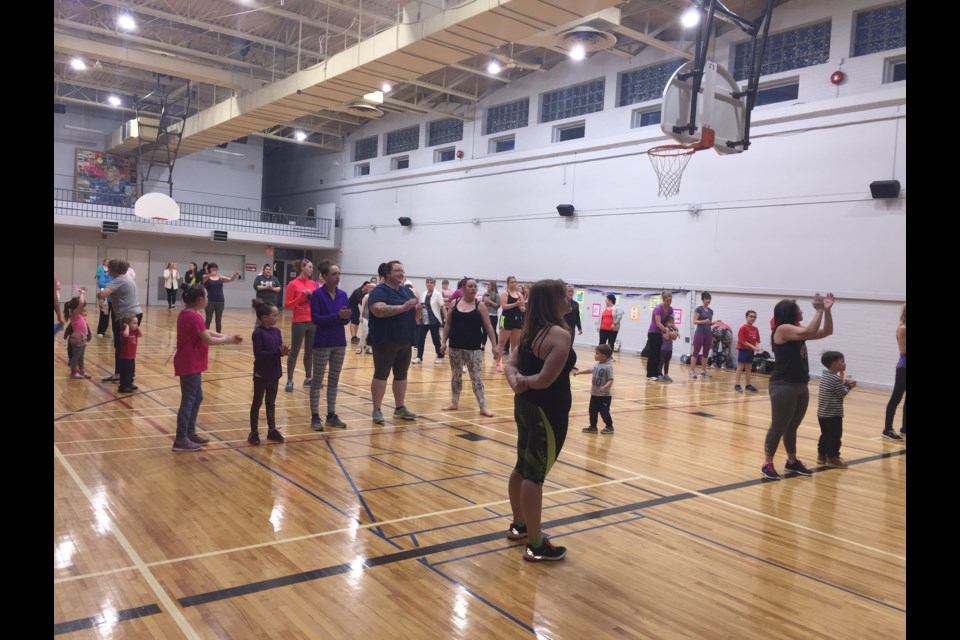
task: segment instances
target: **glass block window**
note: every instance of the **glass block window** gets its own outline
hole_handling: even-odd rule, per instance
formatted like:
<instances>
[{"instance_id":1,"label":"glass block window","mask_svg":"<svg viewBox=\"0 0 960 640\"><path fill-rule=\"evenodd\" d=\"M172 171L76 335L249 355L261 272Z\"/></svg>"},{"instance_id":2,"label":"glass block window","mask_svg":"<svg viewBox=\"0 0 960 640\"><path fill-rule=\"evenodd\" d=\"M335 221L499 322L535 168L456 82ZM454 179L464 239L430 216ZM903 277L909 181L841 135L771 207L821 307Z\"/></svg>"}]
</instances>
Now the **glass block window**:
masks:
<instances>
[{"instance_id":1,"label":"glass block window","mask_svg":"<svg viewBox=\"0 0 960 640\"><path fill-rule=\"evenodd\" d=\"M820 64L828 62L830 50L831 22L827 21L819 24L769 36L765 47L761 70L761 75L768 75ZM752 41L737 44L735 50L733 76L738 81L746 80L750 73L752 53Z\"/></svg>"},{"instance_id":2,"label":"glass block window","mask_svg":"<svg viewBox=\"0 0 960 640\"><path fill-rule=\"evenodd\" d=\"M681 58L657 65L643 68L620 74L620 81L618 106L624 106L641 102L661 99L664 88L672 75L684 62Z\"/></svg>"},{"instance_id":3,"label":"glass block window","mask_svg":"<svg viewBox=\"0 0 960 640\"><path fill-rule=\"evenodd\" d=\"M632 118L631 127L634 128L660 124L661 120L661 111L660 107L653 109L638 109L633 111Z\"/></svg>"},{"instance_id":4,"label":"glass block window","mask_svg":"<svg viewBox=\"0 0 960 640\"><path fill-rule=\"evenodd\" d=\"M419 124L408 128L386 133L386 155L388 155L419 149Z\"/></svg>"},{"instance_id":5,"label":"glass block window","mask_svg":"<svg viewBox=\"0 0 960 640\"><path fill-rule=\"evenodd\" d=\"M790 84L779 85L767 88L762 88L758 89L754 107L781 102L797 100L799 91L799 83L795 82Z\"/></svg>"},{"instance_id":6,"label":"glass block window","mask_svg":"<svg viewBox=\"0 0 960 640\"><path fill-rule=\"evenodd\" d=\"M511 135L490 140L490 146L489 144L490 153L499 153L511 151L515 150L515 136Z\"/></svg>"},{"instance_id":7,"label":"glass block window","mask_svg":"<svg viewBox=\"0 0 960 640\"><path fill-rule=\"evenodd\" d=\"M428 134L428 147L460 141L463 137L463 121L455 118L439 120L429 123Z\"/></svg>"},{"instance_id":8,"label":"glass block window","mask_svg":"<svg viewBox=\"0 0 960 640\"><path fill-rule=\"evenodd\" d=\"M378 153L378 136L374 136L368 138L362 139L355 142L354 147L354 162L376 158Z\"/></svg>"},{"instance_id":9,"label":"glass block window","mask_svg":"<svg viewBox=\"0 0 960 640\"><path fill-rule=\"evenodd\" d=\"M529 115L529 97L521 100L514 102L489 108L486 113L487 119L485 133L487 135L504 131L525 127L528 125Z\"/></svg>"},{"instance_id":10,"label":"glass block window","mask_svg":"<svg viewBox=\"0 0 960 640\"><path fill-rule=\"evenodd\" d=\"M854 29L853 57L899 48L906 46L906 8L905 3L899 4L861 12L856 15Z\"/></svg>"},{"instance_id":11,"label":"glass block window","mask_svg":"<svg viewBox=\"0 0 960 640\"><path fill-rule=\"evenodd\" d=\"M543 94L541 101L540 123L544 123L603 110L605 83L605 79L601 78L590 82Z\"/></svg>"}]
</instances>

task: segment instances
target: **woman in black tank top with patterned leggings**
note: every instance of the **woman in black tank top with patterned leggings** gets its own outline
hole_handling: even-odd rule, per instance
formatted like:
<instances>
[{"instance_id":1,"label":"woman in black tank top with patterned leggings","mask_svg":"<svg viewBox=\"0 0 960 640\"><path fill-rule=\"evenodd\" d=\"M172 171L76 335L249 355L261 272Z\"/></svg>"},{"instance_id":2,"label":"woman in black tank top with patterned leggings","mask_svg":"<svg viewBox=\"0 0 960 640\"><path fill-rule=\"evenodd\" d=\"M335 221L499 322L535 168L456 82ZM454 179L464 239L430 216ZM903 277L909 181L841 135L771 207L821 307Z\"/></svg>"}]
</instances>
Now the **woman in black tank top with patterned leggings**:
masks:
<instances>
[{"instance_id":1,"label":"woman in black tank top with patterned leggings","mask_svg":"<svg viewBox=\"0 0 960 640\"><path fill-rule=\"evenodd\" d=\"M462 373L465 365L468 369L474 394L477 399L482 415L490 417L495 415L486 408L484 388L482 377L482 364L481 337L485 334L493 345L493 354L495 359L499 357L499 346L486 307L476 297L478 286L475 279L468 278L463 286L463 296L452 303L447 321L443 328L443 348L448 357L452 374L452 401L441 410L450 411L458 409L459 397L462 390Z\"/></svg>"},{"instance_id":2,"label":"woman in black tank top with patterned leggings","mask_svg":"<svg viewBox=\"0 0 960 640\"><path fill-rule=\"evenodd\" d=\"M774 328L771 341L775 358L775 366L769 382L769 393L771 401L771 424L765 439L765 461L761 469L762 477L772 480L782 479L774 467L773 458L782 438L787 455L786 470L802 475L812 474L796 456L797 430L805 415L809 401L809 370L806 341L824 338L832 334L833 328L831 309L835 301L833 294L829 293L823 298L818 292L813 299L815 315L806 327L799 325L803 318L802 311L795 300L784 299L777 304L774 310Z\"/></svg>"},{"instance_id":3,"label":"woman in black tank top with patterned leggings","mask_svg":"<svg viewBox=\"0 0 960 640\"><path fill-rule=\"evenodd\" d=\"M523 558L528 561L562 560L567 549L552 545L541 531L542 503L542 486L548 473L556 461L565 440L572 401L569 376L577 360L571 346L571 336L563 318L567 310L564 282L557 280L542 280L532 286L526 308L526 316L518 348L512 351L506 367L507 381L516 393L514 413L518 428L517 461L509 480L508 487L513 519L507 533L509 540L527 540Z\"/></svg>"}]
</instances>

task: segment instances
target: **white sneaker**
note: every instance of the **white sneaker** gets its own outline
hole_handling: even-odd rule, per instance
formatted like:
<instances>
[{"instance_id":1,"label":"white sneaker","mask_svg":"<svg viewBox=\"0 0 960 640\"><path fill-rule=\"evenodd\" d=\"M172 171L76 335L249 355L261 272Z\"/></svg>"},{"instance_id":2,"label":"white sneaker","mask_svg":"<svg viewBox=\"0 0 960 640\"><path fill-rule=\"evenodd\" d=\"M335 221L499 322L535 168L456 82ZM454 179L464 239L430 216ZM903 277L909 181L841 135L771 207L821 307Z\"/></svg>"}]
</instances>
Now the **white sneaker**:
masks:
<instances>
[{"instance_id":1,"label":"white sneaker","mask_svg":"<svg viewBox=\"0 0 960 640\"><path fill-rule=\"evenodd\" d=\"M358 347L355 351L356 354L361 354L363 353L363 349L361 346L359 349Z\"/></svg>"},{"instance_id":2,"label":"white sneaker","mask_svg":"<svg viewBox=\"0 0 960 640\"><path fill-rule=\"evenodd\" d=\"M372 354L372 348L371 346L367 346L366 348L365 346L365 353L368 354Z\"/></svg>"},{"instance_id":3,"label":"white sneaker","mask_svg":"<svg viewBox=\"0 0 960 640\"><path fill-rule=\"evenodd\" d=\"M422 362L420 358L417 357L417 358L412 359L411 364L419 364Z\"/></svg>"},{"instance_id":4,"label":"white sneaker","mask_svg":"<svg viewBox=\"0 0 960 640\"><path fill-rule=\"evenodd\" d=\"M435 364L439 365L444 363L444 359L443 357L439 357L435 362Z\"/></svg>"}]
</instances>

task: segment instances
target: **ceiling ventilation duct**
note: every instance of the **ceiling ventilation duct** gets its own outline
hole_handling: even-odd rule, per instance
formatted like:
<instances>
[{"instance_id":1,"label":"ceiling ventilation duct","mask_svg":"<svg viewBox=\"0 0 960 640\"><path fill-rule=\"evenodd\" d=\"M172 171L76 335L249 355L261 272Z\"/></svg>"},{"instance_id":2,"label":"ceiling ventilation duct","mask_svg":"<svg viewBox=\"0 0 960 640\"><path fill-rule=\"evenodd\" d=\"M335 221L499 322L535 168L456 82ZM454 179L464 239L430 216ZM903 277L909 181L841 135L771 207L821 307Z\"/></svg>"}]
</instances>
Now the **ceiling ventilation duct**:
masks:
<instances>
[{"instance_id":1,"label":"ceiling ventilation duct","mask_svg":"<svg viewBox=\"0 0 960 640\"><path fill-rule=\"evenodd\" d=\"M349 113L362 117L369 118L379 118L383 116L384 112L376 106L361 100L356 100L345 105L344 110Z\"/></svg>"},{"instance_id":2,"label":"ceiling ventilation duct","mask_svg":"<svg viewBox=\"0 0 960 640\"><path fill-rule=\"evenodd\" d=\"M617 41L615 35L587 26L582 25L562 33L557 36L557 44L561 47L570 50L579 44L586 53L601 51L608 49L615 45Z\"/></svg>"}]
</instances>

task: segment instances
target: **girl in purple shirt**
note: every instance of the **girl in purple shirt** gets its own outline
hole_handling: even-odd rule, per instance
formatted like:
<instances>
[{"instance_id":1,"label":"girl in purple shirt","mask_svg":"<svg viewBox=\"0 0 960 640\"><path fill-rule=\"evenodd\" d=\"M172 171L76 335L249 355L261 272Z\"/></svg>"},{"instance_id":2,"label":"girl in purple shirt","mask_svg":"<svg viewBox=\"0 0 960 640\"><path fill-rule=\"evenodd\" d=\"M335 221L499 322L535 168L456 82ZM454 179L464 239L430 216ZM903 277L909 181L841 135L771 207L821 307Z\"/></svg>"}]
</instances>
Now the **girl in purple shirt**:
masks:
<instances>
[{"instance_id":1,"label":"girl in purple shirt","mask_svg":"<svg viewBox=\"0 0 960 640\"><path fill-rule=\"evenodd\" d=\"M281 332L276 326L279 321L279 310L274 304L256 298L252 304L257 316L257 324L252 335L252 344L254 356L254 372L253 376L254 394L250 412L250 420L251 430L247 440L249 444L257 447L260 443L258 424L260 408L266 396L266 411L268 427L267 439L279 443L284 442L284 438L277 428L275 421L275 403L280 379L283 375L281 358L289 355L291 347L283 343Z\"/></svg>"}]
</instances>

